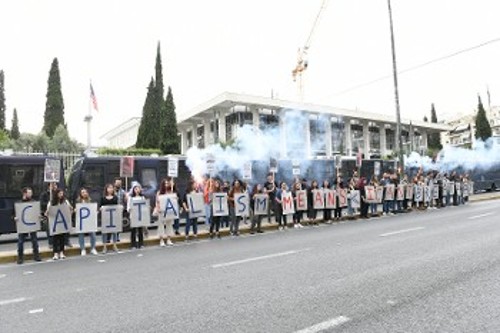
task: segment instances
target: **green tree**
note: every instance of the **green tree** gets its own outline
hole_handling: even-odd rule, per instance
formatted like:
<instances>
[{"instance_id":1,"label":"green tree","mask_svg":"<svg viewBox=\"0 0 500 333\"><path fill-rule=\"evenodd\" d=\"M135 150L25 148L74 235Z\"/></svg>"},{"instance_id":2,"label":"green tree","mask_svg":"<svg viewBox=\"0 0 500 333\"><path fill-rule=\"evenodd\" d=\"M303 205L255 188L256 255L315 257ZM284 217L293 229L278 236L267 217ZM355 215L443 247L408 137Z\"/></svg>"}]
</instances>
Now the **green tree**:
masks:
<instances>
[{"instance_id":1,"label":"green tree","mask_svg":"<svg viewBox=\"0 0 500 333\"><path fill-rule=\"evenodd\" d=\"M434 132L436 133L432 133L429 135L428 146L433 150L438 150L442 148L441 141L440 133L438 132ZM432 102L431 109L431 123L437 123L437 117L435 107L433 103Z\"/></svg>"},{"instance_id":2,"label":"green tree","mask_svg":"<svg viewBox=\"0 0 500 333\"><path fill-rule=\"evenodd\" d=\"M8 134L5 130L0 129L0 149L4 150L2 149L10 148L11 144L11 141Z\"/></svg>"},{"instance_id":3,"label":"green tree","mask_svg":"<svg viewBox=\"0 0 500 333\"><path fill-rule=\"evenodd\" d=\"M61 87L60 73L59 70L58 59L54 57L49 74L46 98L46 107L45 109L43 130L51 139L58 125L66 126L64 119L64 105Z\"/></svg>"},{"instance_id":4,"label":"green tree","mask_svg":"<svg viewBox=\"0 0 500 333\"><path fill-rule=\"evenodd\" d=\"M162 64L160 46L160 42L158 42L157 49L156 61L155 66L155 88L157 96L161 101L162 102L158 101L158 107L161 108L164 101L163 99L164 93L164 87L162 69Z\"/></svg>"},{"instance_id":5,"label":"green tree","mask_svg":"<svg viewBox=\"0 0 500 333\"><path fill-rule=\"evenodd\" d=\"M68 131L64 125L60 124L56 129L52 138L49 143L49 150L53 151L62 152L83 152L83 146L76 141L70 138Z\"/></svg>"},{"instance_id":6,"label":"green tree","mask_svg":"<svg viewBox=\"0 0 500 333\"><path fill-rule=\"evenodd\" d=\"M18 117L16 108L14 108L13 112L12 125L10 133L11 138L14 140L15 140L19 139L20 135L18 120Z\"/></svg>"},{"instance_id":7,"label":"green tree","mask_svg":"<svg viewBox=\"0 0 500 333\"><path fill-rule=\"evenodd\" d=\"M150 83L148 87L148 91L145 102L143 108L142 117L138 132L136 144L136 148L158 148L160 142L157 134L156 136L157 131L154 130L158 128L158 120L154 113L155 93L155 87L154 80L152 77Z\"/></svg>"},{"instance_id":8,"label":"green tree","mask_svg":"<svg viewBox=\"0 0 500 333\"><path fill-rule=\"evenodd\" d=\"M177 124L175 106L171 87L169 86L165 103L165 116L161 120L161 144L160 148L163 154L180 154L180 147L179 138L177 134Z\"/></svg>"},{"instance_id":9,"label":"green tree","mask_svg":"<svg viewBox=\"0 0 500 333\"><path fill-rule=\"evenodd\" d=\"M428 120L427 116L424 116L423 120L424 122L428 122Z\"/></svg>"},{"instance_id":10,"label":"green tree","mask_svg":"<svg viewBox=\"0 0 500 333\"><path fill-rule=\"evenodd\" d=\"M483 141L485 141L492 136L492 132L491 127L487 118L486 115L480 96L478 96L478 108L476 117L475 122L476 131L475 136L476 139L480 139Z\"/></svg>"},{"instance_id":11,"label":"green tree","mask_svg":"<svg viewBox=\"0 0 500 333\"><path fill-rule=\"evenodd\" d=\"M0 130L4 130L7 128L5 127L6 117L5 115L6 111L5 99L4 78L4 71L0 69Z\"/></svg>"}]
</instances>

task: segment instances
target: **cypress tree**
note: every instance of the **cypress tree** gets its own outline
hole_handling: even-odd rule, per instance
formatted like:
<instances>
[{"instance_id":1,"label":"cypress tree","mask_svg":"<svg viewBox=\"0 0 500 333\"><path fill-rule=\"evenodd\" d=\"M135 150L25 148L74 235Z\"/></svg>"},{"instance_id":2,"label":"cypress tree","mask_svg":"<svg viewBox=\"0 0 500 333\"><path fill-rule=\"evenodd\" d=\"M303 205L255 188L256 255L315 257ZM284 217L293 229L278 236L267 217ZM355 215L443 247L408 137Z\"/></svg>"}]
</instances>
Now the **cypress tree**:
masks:
<instances>
[{"instance_id":1,"label":"cypress tree","mask_svg":"<svg viewBox=\"0 0 500 333\"><path fill-rule=\"evenodd\" d=\"M6 112L5 98L4 79L4 71L0 69L0 130L5 130L6 128L5 124L6 118L5 114Z\"/></svg>"},{"instance_id":2,"label":"cypress tree","mask_svg":"<svg viewBox=\"0 0 500 333\"><path fill-rule=\"evenodd\" d=\"M480 139L483 141L485 141L492 136L492 132L491 127L487 118L480 96L478 96L478 108L476 117L475 122L476 131L475 136L476 139Z\"/></svg>"},{"instance_id":3,"label":"cypress tree","mask_svg":"<svg viewBox=\"0 0 500 333\"><path fill-rule=\"evenodd\" d=\"M64 119L64 105L61 87L58 59L54 57L49 74L46 98L46 107L45 109L43 130L51 139L58 125L62 124L66 126Z\"/></svg>"},{"instance_id":4,"label":"cypress tree","mask_svg":"<svg viewBox=\"0 0 500 333\"><path fill-rule=\"evenodd\" d=\"M158 42L155 69L155 88L157 96L161 99L161 104L163 104L164 100L163 101L164 91L164 87L162 71L162 65L160 47L160 42Z\"/></svg>"},{"instance_id":5,"label":"cypress tree","mask_svg":"<svg viewBox=\"0 0 500 333\"><path fill-rule=\"evenodd\" d=\"M427 116L424 116L423 120L424 122L428 122L428 120Z\"/></svg>"},{"instance_id":6,"label":"cypress tree","mask_svg":"<svg viewBox=\"0 0 500 333\"><path fill-rule=\"evenodd\" d=\"M172 91L169 86L165 103L165 117L162 118L161 125L161 144L160 148L163 154L180 154L179 139L177 133L177 122L176 117L175 106Z\"/></svg>"},{"instance_id":7,"label":"cypress tree","mask_svg":"<svg viewBox=\"0 0 500 333\"><path fill-rule=\"evenodd\" d=\"M431 133L429 136L429 148L436 149L441 149L442 147L441 142L440 133ZM431 109L431 123L437 123L437 117L434 104L432 102Z\"/></svg>"},{"instance_id":8,"label":"cypress tree","mask_svg":"<svg viewBox=\"0 0 500 333\"><path fill-rule=\"evenodd\" d=\"M136 144L136 148L158 148L159 144L159 139L154 130L158 128L158 121L154 114L155 104L155 87L154 80L152 77L148 87L147 94L143 109L141 122L139 127L137 139Z\"/></svg>"},{"instance_id":9,"label":"cypress tree","mask_svg":"<svg viewBox=\"0 0 500 333\"><path fill-rule=\"evenodd\" d=\"M12 125L10 133L11 138L15 140L18 140L20 136L19 126L18 121L18 117L16 108L14 108L13 112Z\"/></svg>"}]
</instances>

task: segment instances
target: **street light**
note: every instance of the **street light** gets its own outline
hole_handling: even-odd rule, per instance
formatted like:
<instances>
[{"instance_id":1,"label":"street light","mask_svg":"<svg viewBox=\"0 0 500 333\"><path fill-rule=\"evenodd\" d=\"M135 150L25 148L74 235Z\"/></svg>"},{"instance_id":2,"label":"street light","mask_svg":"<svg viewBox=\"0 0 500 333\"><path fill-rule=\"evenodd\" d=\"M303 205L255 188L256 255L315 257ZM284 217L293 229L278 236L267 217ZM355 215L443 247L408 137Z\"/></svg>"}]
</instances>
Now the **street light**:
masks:
<instances>
[{"instance_id":1,"label":"street light","mask_svg":"<svg viewBox=\"0 0 500 333\"><path fill-rule=\"evenodd\" d=\"M404 163L402 147L401 128L400 108L399 101L398 85L397 70L396 59L395 46L393 26L392 13L391 4L390 0L388 0L388 7L390 23L391 43L392 54L393 70L394 91L395 95L396 113L396 132L395 149L398 155L398 158L401 170L404 172Z\"/></svg>"}]
</instances>

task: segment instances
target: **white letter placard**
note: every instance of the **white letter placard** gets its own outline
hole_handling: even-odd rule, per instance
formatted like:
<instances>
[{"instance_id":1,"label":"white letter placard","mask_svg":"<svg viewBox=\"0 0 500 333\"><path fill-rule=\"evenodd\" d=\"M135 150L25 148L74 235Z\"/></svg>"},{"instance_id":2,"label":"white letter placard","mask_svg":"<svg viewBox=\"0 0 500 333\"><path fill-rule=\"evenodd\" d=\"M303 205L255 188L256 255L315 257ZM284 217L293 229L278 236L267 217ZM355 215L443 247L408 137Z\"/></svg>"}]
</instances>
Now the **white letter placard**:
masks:
<instances>
[{"instance_id":1,"label":"white letter placard","mask_svg":"<svg viewBox=\"0 0 500 333\"><path fill-rule=\"evenodd\" d=\"M296 211L306 211L308 207L307 196L307 191L305 190L298 190L297 192L296 190L296 195L295 199Z\"/></svg>"},{"instance_id":2,"label":"white letter placard","mask_svg":"<svg viewBox=\"0 0 500 333\"><path fill-rule=\"evenodd\" d=\"M394 199L395 185L393 184L389 184L384 188L386 188L385 197L385 201L393 201Z\"/></svg>"},{"instance_id":3,"label":"white letter placard","mask_svg":"<svg viewBox=\"0 0 500 333\"><path fill-rule=\"evenodd\" d=\"M348 203L347 194L347 190L343 188L341 188L337 190L339 202L339 207L346 207Z\"/></svg>"},{"instance_id":4,"label":"white letter placard","mask_svg":"<svg viewBox=\"0 0 500 333\"><path fill-rule=\"evenodd\" d=\"M289 192L285 193L282 193L282 205L283 215L287 215L292 214L295 212L294 209L293 198L291 193Z\"/></svg>"},{"instance_id":5,"label":"white letter placard","mask_svg":"<svg viewBox=\"0 0 500 333\"><path fill-rule=\"evenodd\" d=\"M228 198L227 193L221 192L214 192L212 195L212 206L213 216L217 217L220 216L227 216L229 215L228 202Z\"/></svg>"},{"instance_id":6,"label":"white letter placard","mask_svg":"<svg viewBox=\"0 0 500 333\"><path fill-rule=\"evenodd\" d=\"M204 217L205 215L204 202L203 193L192 193L187 195L187 205L189 209L189 218L191 218Z\"/></svg>"},{"instance_id":7,"label":"white letter placard","mask_svg":"<svg viewBox=\"0 0 500 333\"><path fill-rule=\"evenodd\" d=\"M366 200L367 203L377 203L377 195L376 190L374 186L365 186Z\"/></svg>"},{"instance_id":8,"label":"white letter placard","mask_svg":"<svg viewBox=\"0 0 500 333\"><path fill-rule=\"evenodd\" d=\"M101 233L118 233L123 231L123 205L107 205L105 206L101 206Z\"/></svg>"},{"instance_id":9,"label":"white letter placard","mask_svg":"<svg viewBox=\"0 0 500 333\"><path fill-rule=\"evenodd\" d=\"M75 227L73 230L74 233L82 233L97 232L97 203L77 203L75 210L75 218L76 222Z\"/></svg>"},{"instance_id":10,"label":"white letter placard","mask_svg":"<svg viewBox=\"0 0 500 333\"><path fill-rule=\"evenodd\" d=\"M150 226L151 220L150 205L149 200L140 198L142 199L132 199L131 202L130 221L132 229L133 228Z\"/></svg>"},{"instance_id":11,"label":"white letter placard","mask_svg":"<svg viewBox=\"0 0 500 333\"><path fill-rule=\"evenodd\" d=\"M405 195L407 200L412 200L413 198L413 193L414 185L410 183L406 187L406 193Z\"/></svg>"},{"instance_id":12,"label":"white letter placard","mask_svg":"<svg viewBox=\"0 0 500 333\"><path fill-rule=\"evenodd\" d=\"M325 200L325 209L336 209L336 193L334 190L328 189L323 189Z\"/></svg>"},{"instance_id":13,"label":"white letter placard","mask_svg":"<svg viewBox=\"0 0 500 333\"><path fill-rule=\"evenodd\" d=\"M431 201L431 188L428 186L424 186L424 201L427 203Z\"/></svg>"},{"instance_id":14,"label":"white letter placard","mask_svg":"<svg viewBox=\"0 0 500 333\"><path fill-rule=\"evenodd\" d=\"M382 203L383 200L384 188L383 186L376 186L376 203Z\"/></svg>"},{"instance_id":15,"label":"white letter placard","mask_svg":"<svg viewBox=\"0 0 500 333\"><path fill-rule=\"evenodd\" d=\"M179 207L178 198L176 194L167 194L163 195L160 195L158 201L159 199L160 208L159 217L165 220L173 220L179 218Z\"/></svg>"},{"instance_id":16,"label":"white letter placard","mask_svg":"<svg viewBox=\"0 0 500 333\"><path fill-rule=\"evenodd\" d=\"M360 195L360 191L358 190L353 190L350 192L351 202L351 207L354 208L360 208L361 201Z\"/></svg>"},{"instance_id":17,"label":"white letter placard","mask_svg":"<svg viewBox=\"0 0 500 333\"><path fill-rule=\"evenodd\" d=\"M30 202L21 202L15 203L15 211L17 232L18 234L22 233L26 233L35 232L40 230L40 202L36 201Z\"/></svg>"},{"instance_id":18,"label":"white letter placard","mask_svg":"<svg viewBox=\"0 0 500 333\"><path fill-rule=\"evenodd\" d=\"M49 221L49 232L51 236L64 233L69 233L71 228L71 214L69 205L65 204L60 204L62 205L50 206L48 219Z\"/></svg>"},{"instance_id":19,"label":"white letter placard","mask_svg":"<svg viewBox=\"0 0 500 333\"><path fill-rule=\"evenodd\" d=\"M423 201L423 187L419 185L414 186L415 202L419 203Z\"/></svg>"},{"instance_id":20,"label":"white letter placard","mask_svg":"<svg viewBox=\"0 0 500 333\"><path fill-rule=\"evenodd\" d=\"M317 190L312 190L313 200L313 208L316 209L324 209L325 205L324 194L323 190L319 189Z\"/></svg>"},{"instance_id":21,"label":"white letter placard","mask_svg":"<svg viewBox=\"0 0 500 333\"><path fill-rule=\"evenodd\" d=\"M249 200L248 194L244 193L235 193L234 196L235 212L235 216L249 216L250 205Z\"/></svg>"},{"instance_id":22,"label":"white letter placard","mask_svg":"<svg viewBox=\"0 0 500 333\"><path fill-rule=\"evenodd\" d=\"M268 208L269 202L269 196L266 194L258 194L254 195L254 215L267 215Z\"/></svg>"},{"instance_id":23,"label":"white letter placard","mask_svg":"<svg viewBox=\"0 0 500 333\"><path fill-rule=\"evenodd\" d=\"M405 199L405 185L400 184L400 185L397 186L396 196L396 200L399 201L401 201Z\"/></svg>"}]
</instances>

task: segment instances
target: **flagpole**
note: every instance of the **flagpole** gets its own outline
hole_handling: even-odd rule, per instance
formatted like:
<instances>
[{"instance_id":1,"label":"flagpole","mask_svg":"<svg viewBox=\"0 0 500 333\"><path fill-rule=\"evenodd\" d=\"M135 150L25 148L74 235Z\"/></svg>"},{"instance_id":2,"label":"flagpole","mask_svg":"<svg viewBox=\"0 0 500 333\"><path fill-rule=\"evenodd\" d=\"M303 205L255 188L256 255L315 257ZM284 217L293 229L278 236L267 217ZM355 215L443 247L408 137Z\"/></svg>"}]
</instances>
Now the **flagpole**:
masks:
<instances>
[{"instance_id":1,"label":"flagpole","mask_svg":"<svg viewBox=\"0 0 500 333\"><path fill-rule=\"evenodd\" d=\"M88 112L87 116L85 116L84 120L87 124L87 150L86 148L87 154L91 152L91 123L92 119L91 108L91 99L89 94L88 103ZM90 80L90 84L91 86L91 82Z\"/></svg>"}]
</instances>

